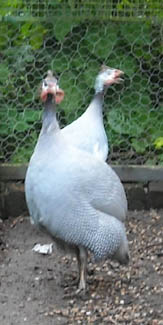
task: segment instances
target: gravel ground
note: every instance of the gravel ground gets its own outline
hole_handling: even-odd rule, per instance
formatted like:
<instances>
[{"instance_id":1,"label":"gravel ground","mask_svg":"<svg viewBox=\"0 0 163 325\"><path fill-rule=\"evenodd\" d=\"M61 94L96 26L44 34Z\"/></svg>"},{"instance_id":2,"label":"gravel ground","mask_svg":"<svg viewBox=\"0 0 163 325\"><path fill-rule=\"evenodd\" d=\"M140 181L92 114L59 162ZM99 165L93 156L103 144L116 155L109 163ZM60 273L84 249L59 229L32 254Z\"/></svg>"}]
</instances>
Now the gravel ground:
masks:
<instances>
[{"instance_id":1,"label":"gravel ground","mask_svg":"<svg viewBox=\"0 0 163 325\"><path fill-rule=\"evenodd\" d=\"M103 264L94 264L89 261L88 270L88 293L85 295L75 295L76 287L74 283L77 275L77 266L75 257L65 256L61 255L54 245L52 255L43 255L33 252L32 249L35 243L50 243L51 239L46 235L35 229L31 226L27 217L20 217L14 220L12 219L0 223L0 325L21 325L26 324L30 325L87 324L117 324L136 324L163 325L163 210L158 211L152 210L150 211L129 212L127 226L131 257L130 263L127 267L121 266L117 263L108 261Z\"/></svg>"}]
</instances>

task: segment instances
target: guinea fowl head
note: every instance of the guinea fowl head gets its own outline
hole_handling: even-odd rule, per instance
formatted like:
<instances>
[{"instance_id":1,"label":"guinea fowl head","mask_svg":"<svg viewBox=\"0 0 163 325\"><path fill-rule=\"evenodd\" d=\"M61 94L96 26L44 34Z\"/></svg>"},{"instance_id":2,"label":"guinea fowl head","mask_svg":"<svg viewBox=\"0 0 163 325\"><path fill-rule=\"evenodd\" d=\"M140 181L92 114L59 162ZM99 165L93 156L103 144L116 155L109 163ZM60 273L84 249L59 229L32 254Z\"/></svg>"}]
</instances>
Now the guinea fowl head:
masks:
<instances>
[{"instance_id":1,"label":"guinea fowl head","mask_svg":"<svg viewBox=\"0 0 163 325\"><path fill-rule=\"evenodd\" d=\"M40 96L42 101L45 102L49 99L53 99L54 100L56 104L60 104L64 97L64 92L63 90L59 88L58 84L58 80L54 77L52 72L50 69L47 74L47 76L42 82L40 92Z\"/></svg>"},{"instance_id":2,"label":"guinea fowl head","mask_svg":"<svg viewBox=\"0 0 163 325\"><path fill-rule=\"evenodd\" d=\"M120 264L125 265L127 265L129 263L130 257L128 243L126 236L125 234L124 237L119 248L116 252L116 253L113 257L113 259L117 260Z\"/></svg>"},{"instance_id":3,"label":"guinea fowl head","mask_svg":"<svg viewBox=\"0 0 163 325\"><path fill-rule=\"evenodd\" d=\"M121 70L108 67L104 65L102 65L101 70L98 75L96 79L95 85L95 89L96 93L103 92L105 88L109 87L111 85L117 83L119 83L124 80L120 77L124 74Z\"/></svg>"}]
</instances>

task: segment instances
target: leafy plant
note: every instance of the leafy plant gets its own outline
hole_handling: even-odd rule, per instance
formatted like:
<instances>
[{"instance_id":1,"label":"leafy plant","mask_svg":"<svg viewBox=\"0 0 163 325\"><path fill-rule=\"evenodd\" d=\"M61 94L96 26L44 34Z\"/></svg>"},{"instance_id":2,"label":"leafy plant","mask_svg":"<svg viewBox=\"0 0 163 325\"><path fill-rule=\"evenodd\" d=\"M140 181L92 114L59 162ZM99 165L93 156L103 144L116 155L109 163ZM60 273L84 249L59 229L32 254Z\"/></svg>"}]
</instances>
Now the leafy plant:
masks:
<instances>
[{"instance_id":1,"label":"leafy plant","mask_svg":"<svg viewBox=\"0 0 163 325\"><path fill-rule=\"evenodd\" d=\"M154 142L154 144L156 149L160 149L163 148L163 137L158 137Z\"/></svg>"},{"instance_id":2,"label":"leafy plant","mask_svg":"<svg viewBox=\"0 0 163 325\"><path fill-rule=\"evenodd\" d=\"M110 88L105 100L104 120L108 137L114 151L118 152L121 160L123 159L119 152L124 153L125 158L127 152L136 159L140 156L140 162L155 163L162 163L163 147L162 143L163 133L163 127L161 122L163 117L163 110L161 106L162 95L160 62L162 53L161 28L158 20L154 23L139 19L127 23L118 21L118 17L125 15L127 17L142 13L147 17L150 11L157 8L157 0L139 1L123 0L110 2L67 0L49 0L39 1L8 0L0 2L0 10L2 18L0 33L1 60L0 65L0 98L1 102L0 115L1 122L0 133L2 151L0 155L1 161L24 162L28 160L32 152L40 127L40 114L41 105L36 97L38 84L46 74L49 67L53 70L59 79L59 83L65 92L65 98L58 110L62 127L78 117L87 107L94 92L94 83L101 64L105 63L114 68L119 68L125 72L125 84ZM155 10L155 18L162 16ZM95 19L89 20L89 14Z\"/></svg>"}]
</instances>

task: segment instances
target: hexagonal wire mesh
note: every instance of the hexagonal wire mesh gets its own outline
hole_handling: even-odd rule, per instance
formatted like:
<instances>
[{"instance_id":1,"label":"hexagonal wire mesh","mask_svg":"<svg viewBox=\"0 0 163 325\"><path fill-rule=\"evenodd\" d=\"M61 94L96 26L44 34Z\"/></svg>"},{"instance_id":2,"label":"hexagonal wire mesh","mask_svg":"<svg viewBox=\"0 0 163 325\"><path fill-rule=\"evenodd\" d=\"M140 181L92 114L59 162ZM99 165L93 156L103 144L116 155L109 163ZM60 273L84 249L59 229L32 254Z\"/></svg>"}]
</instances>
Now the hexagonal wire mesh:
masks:
<instances>
[{"instance_id":1,"label":"hexagonal wire mesh","mask_svg":"<svg viewBox=\"0 0 163 325\"><path fill-rule=\"evenodd\" d=\"M0 162L28 162L37 139L41 124L41 116L42 106L36 95L38 85L46 74L47 70L51 68L59 78L60 87L65 91L65 99L58 108L58 116L62 127L74 120L85 111L94 93L93 89L95 78L100 68L103 63L114 68L118 68L124 71L124 83L109 88L105 97L104 108L104 121L110 147L109 159L114 163L137 164L163 164L163 96L161 84L163 80L163 68L161 64L162 56L162 24L159 18L160 9L158 5L154 7L145 6L145 1L135 1L135 5L124 8L123 1L111 1L109 8L106 1L100 5L98 1L86 2L72 1L71 7L68 2L40 0L28 1L16 0L8 7L2 2L0 6L1 15L0 45L1 49L0 78L0 116L1 120L0 135L1 147ZM148 17L152 9L153 18ZM157 3L154 0L148 3Z\"/></svg>"}]
</instances>

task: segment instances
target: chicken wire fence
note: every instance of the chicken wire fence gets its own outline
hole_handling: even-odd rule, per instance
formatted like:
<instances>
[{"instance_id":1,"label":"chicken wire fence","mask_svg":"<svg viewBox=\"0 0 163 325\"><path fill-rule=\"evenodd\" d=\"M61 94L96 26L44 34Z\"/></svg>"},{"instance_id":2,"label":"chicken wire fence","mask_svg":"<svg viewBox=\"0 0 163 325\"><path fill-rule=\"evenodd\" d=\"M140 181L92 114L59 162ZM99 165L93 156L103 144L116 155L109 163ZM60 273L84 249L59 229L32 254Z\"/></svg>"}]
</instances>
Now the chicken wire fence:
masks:
<instances>
[{"instance_id":1,"label":"chicken wire fence","mask_svg":"<svg viewBox=\"0 0 163 325\"><path fill-rule=\"evenodd\" d=\"M161 1L151 0L145 1L113 1L109 2L89 1L52 1L40 0L34 1L10 0L0 3L0 18L1 22L0 37L0 115L1 122L0 131L0 139L1 147L0 162L21 163L28 162L40 131L42 106L37 94L38 85L46 75L48 69L52 69L59 80L59 85L65 92L65 99L58 107L58 118L62 127L73 121L84 112L94 95L94 86L95 78L102 64L121 69L124 73L124 83L109 87L104 102L104 121L110 148L109 161L115 164L163 164L163 99L162 30L163 32Z\"/></svg>"}]
</instances>

